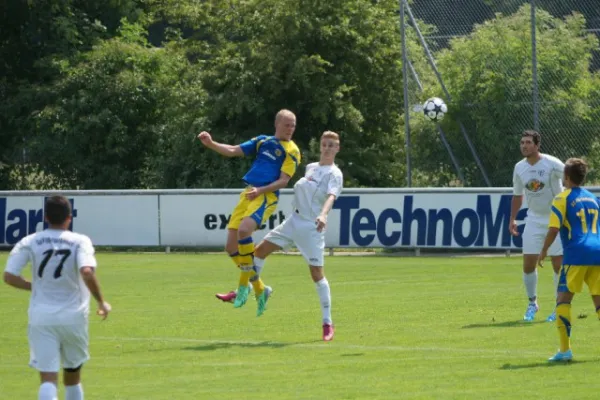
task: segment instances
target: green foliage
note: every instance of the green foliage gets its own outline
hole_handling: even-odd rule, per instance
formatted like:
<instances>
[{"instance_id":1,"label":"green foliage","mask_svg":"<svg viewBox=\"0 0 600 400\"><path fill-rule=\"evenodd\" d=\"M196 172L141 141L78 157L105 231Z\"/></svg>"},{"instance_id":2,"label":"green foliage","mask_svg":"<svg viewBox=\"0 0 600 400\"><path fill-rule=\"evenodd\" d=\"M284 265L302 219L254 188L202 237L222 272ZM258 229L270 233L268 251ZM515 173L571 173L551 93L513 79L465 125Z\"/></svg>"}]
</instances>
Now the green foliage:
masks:
<instances>
[{"instance_id":1,"label":"green foliage","mask_svg":"<svg viewBox=\"0 0 600 400\"><path fill-rule=\"evenodd\" d=\"M230 1L220 9L210 9L214 16L209 27L211 47L197 45L204 39L195 37L190 40L190 49L204 71L203 82L208 94L206 111L210 129L221 139L228 142L245 140L259 133L273 132L273 117L280 108L290 108L299 117L295 139L303 151L305 162L316 160L316 155L309 150L309 142L327 129L341 132L342 148L339 158L349 185L394 186L403 184L404 168L400 131L401 95L400 44L395 0L376 3L364 0L350 2L339 0L328 1L255 0L251 1Z\"/></svg>"},{"instance_id":2,"label":"green foliage","mask_svg":"<svg viewBox=\"0 0 600 400\"><path fill-rule=\"evenodd\" d=\"M418 24L425 35L449 35L459 26L473 33L456 39L434 56L451 94L450 114L442 124L467 180L460 183L435 125L415 114L403 115L402 75L398 7L397 0L331 0L327 2L315 0L113 0L97 3L74 0L48 0L40 1L6 1L0 6L0 189L238 187L251 159L227 159L203 148L195 138L200 130L210 130L216 140L234 144L273 130L273 117L280 108L290 108L299 117L295 139L303 152L303 165L318 158L318 138L325 129L341 133L342 150L338 157L347 186L404 186L406 169L404 125L410 116L414 186L485 185L457 124L459 118L464 124L495 186L510 185L513 164L518 158L518 133L533 126L530 11L523 1L411 1L416 16L434 24ZM537 49L543 150L564 159L571 156L586 156L594 168L600 168L599 142L595 139L600 128L600 75L590 72L599 41L586 31L586 19L561 1L540 1L537 17ZM407 44L411 62L425 88L422 92L410 77L411 105L443 94L413 30L407 30ZM591 19L600 15L600 9L574 0L568 3ZM447 17L438 11L452 6L458 19L447 25ZM447 43L440 38L431 48Z\"/></svg>"},{"instance_id":3,"label":"green foliage","mask_svg":"<svg viewBox=\"0 0 600 400\"><path fill-rule=\"evenodd\" d=\"M500 186L510 185L513 163L519 159L518 142L521 130L532 128L532 86L530 20L529 6L522 6L516 14L505 17L500 16L477 27L470 36L451 40L451 47L439 53L439 66L453 99L450 118L442 125L450 132L455 143L463 139L454 121L457 117L464 123L468 131L478 133L471 137L494 184ZM597 39L584 31L585 21L579 14L560 20L539 10L537 20L539 90L541 103L540 110L541 130L543 134L543 150L562 158L583 153L589 148L589 135L568 136L567 132L598 131L600 124L594 114L595 95L600 88L599 81L588 69L592 50L598 46ZM466 166L467 185L477 186L485 184L472 163ZM466 146L456 146L457 155L460 160L472 160Z\"/></svg>"},{"instance_id":4,"label":"green foliage","mask_svg":"<svg viewBox=\"0 0 600 400\"><path fill-rule=\"evenodd\" d=\"M73 0L46 0L36 1L8 0L0 2L0 71L0 166L0 188L21 187L19 182L27 182L29 177L19 175L28 169L21 168L17 165L23 162L23 156L26 139L31 136L31 123L29 119L36 109L44 106L45 99L43 86L49 84L59 77L62 71L69 63L70 58L77 57L80 52L90 50L93 44L114 35L122 17L135 21L144 14L139 1L133 0L114 0L98 2Z\"/></svg>"},{"instance_id":5,"label":"green foliage","mask_svg":"<svg viewBox=\"0 0 600 400\"><path fill-rule=\"evenodd\" d=\"M150 183L157 183L152 161L163 152L164 143L169 141L169 125L180 111L188 106L190 98L181 96L182 91L199 92L197 87L184 87L188 63L182 54L170 49L149 48L138 26L123 23L122 32L124 36L104 42L85 55L82 60L66 67L62 78L44 90L48 99L44 107L34 114L35 135L30 142L31 157L69 186L89 189L146 187Z\"/></svg>"}]
</instances>

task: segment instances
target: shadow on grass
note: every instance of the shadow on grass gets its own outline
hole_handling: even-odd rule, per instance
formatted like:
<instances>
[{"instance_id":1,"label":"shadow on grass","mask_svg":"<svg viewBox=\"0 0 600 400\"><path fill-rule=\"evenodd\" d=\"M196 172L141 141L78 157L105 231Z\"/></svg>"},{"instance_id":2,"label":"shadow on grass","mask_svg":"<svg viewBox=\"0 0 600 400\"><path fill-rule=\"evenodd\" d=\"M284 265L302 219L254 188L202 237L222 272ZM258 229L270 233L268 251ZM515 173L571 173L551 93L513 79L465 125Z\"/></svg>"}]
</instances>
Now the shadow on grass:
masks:
<instances>
[{"instance_id":1,"label":"shadow on grass","mask_svg":"<svg viewBox=\"0 0 600 400\"><path fill-rule=\"evenodd\" d=\"M462 326L463 329L478 328L487 328L500 327L498 328L507 327L523 327L532 326L536 324L545 323L552 324L545 321L536 321L528 322L521 320L514 320L516 321L511 321L497 322L493 321L488 323L472 324Z\"/></svg>"},{"instance_id":2,"label":"shadow on grass","mask_svg":"<svg viewBox=\"0 0 600 400\"><path fill-rule=\"evenodd\" d=\"M297 342L291 342L287 343L283 342L273 342L269 341L259 342L242 342L244 341L237 342L233 341L209 343L207 344L183 347L182 350L201 351L211 351L235 348L270 348L274 349L292 346L298 346L312 344L318 342L322 342L322 340L311 340L313 341Z\"/></svg>"},{"instance_id":3,"label":"shadow on grass","mask_svg":"<svg viewBox=\"0 0 600 400\"><path fill-rule=\"evenodd\" d=\"M513 364L507 363L501 366L499 369L504 370L516 370L537 368L560 367L567 367L571 365L590 363L595 363L600 361L600 360L596 359L594 360L574 360L567 362L547 362L549 361L531 363L525 364Z\"/></svg>"}]
</instances>

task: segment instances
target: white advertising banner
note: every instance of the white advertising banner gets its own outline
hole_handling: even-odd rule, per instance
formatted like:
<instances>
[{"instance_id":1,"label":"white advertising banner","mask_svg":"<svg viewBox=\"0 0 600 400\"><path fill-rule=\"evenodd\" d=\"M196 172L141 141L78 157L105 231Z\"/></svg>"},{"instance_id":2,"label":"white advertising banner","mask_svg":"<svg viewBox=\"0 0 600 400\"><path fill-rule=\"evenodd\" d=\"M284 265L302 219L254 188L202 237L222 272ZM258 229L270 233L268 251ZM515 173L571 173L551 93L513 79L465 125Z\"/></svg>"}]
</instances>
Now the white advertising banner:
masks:
<instances>
[{"instance_id":1,"label":"white advertising banner","mask_svg":"<svg viewBox=\"0 0 600 400\"><path fill-rule=\"evenodd\" d=\"M114 246L159 246L158 208L158 195L74 195L68 192L64 195L70 199L73 209L73 222L71 228L75 231L88 235L95 245ZM14 196L0 196L0 246L12 246L24 236L44 229L43 208L45 194L40 195Z\"/></svg>"},{"instance_id":2,"label":"white advertising banner","mask_svg":"<svg viewBox=\"0 0 600 400\"><path fill-rule=\"evenodd\" d=\"M510 188L470 188L466 189L346 189L335 203L328 219L326 247L374 247L507 249L522 248L522 237L512 237L508 231L512 194ZM96 245L113 246L190 246L224 247L230 215L239 198L240 190L160 190L132 191L74 191L62 193L72 201L74 212L72 229L90 236ZM28 234L43 229L43 200L51 192L0 192L0 246L10 246ZM292 191L288 189L283 191L276 211L262 228L253 236L256 242L260 241L268 231L284 220L292 211ZM521 209L517 218L522 230L527 209ZM600 197L600 187L593 187L591 192Z\"/></svg>"},{"instance_id":3,"label":"white advertising banner","mask_svg":"<svg viewBox=\"0 0 600 400\"><path fill-rule=\"evenodd\" d=\"M226 228L233 210L239 200L239 192L228 193L175 195L160 195L160 208L161 244L167 246L195 246L224 247L227 234ZM265 236L268 231L282 222L291 210L292 194L285 193L280 196L277 209L264 226L252 236L256 243Z\"/></svg>"}]
</instances>

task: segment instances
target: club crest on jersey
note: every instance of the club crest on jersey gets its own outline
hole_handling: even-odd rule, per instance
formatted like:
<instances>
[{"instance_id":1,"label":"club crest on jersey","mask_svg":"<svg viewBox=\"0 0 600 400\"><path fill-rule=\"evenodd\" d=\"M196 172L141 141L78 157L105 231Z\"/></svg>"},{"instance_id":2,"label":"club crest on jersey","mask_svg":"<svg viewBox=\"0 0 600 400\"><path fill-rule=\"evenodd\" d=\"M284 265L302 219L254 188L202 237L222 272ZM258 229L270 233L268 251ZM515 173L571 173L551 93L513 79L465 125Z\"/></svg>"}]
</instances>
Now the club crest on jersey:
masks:
<instances>
[{"instance_id":1,"label":"club crest on jersey","mask_svg":"<svg viewBox=\"0 0 600 400\"><path fill-rule=\"evenodd\" d=\"M278 157L280 157L282 154L281 150L277 149L275 151L275 155Z\"/></svg>"},{"instance_id":2,"label":"club crest on jersey","mask_svg":"<svg viewBox=\"0 0 600 400\"><path fill-rule=\"evenodd\" d=\"M544 183L536 179L531 179L526 185L527 190L534 192L537 192L543 189L545 185Z\"/></svg>"}]
</instances>

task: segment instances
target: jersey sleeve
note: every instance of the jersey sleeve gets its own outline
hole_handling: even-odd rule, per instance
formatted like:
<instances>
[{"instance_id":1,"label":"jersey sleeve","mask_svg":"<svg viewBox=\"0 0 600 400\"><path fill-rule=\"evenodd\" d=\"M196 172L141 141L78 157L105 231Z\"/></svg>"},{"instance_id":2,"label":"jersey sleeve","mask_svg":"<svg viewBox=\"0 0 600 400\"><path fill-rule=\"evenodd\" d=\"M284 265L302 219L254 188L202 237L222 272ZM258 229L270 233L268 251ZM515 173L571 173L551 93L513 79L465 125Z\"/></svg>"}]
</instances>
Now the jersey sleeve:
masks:
<instances>
[{"instance_id":1,"label":"jersey sleeve","mask_svg":"<svg viewBox=\"0 0 600 400\"><path fill-rule=\"evenodd\" d=\"M97 267L97 262L95 256L95 250L91 241L88 237L83 237L81 241L77 250L77 265L78 269L86 267Z\"/></svg>"},{"instance_id":2,"label":"jersey sleeve","mask_svg":"<svg viewBox=\"0 0 600 400\"><path fill-rule=\"evenodd\" d=\"M31 259L31 249L22 239L14 246L9 255L6 266L5 271L13 275L20 276L23 270Z\"/></svg>"},{"instance_id":3,"label":"jersey sleeve","mask_svg":"<svg viewBox=\"0 0 600 400\"><path fill-rule=\"evenodd\" d=\"M564 172L564 164L561 160L557 159L554 159L552 163L552 177L554 180L558 180L562 181L563 176Z\"/></svg>"},{"instance_id":4,"label":"jersey sleeve","mask_svg":"<svg viewBox=\"0 0 600 400\"><path fill-rule=\"evenodd\" d=\"M286 151L286 155L283 163L281 167L281 172L282 172L291 177L294 175L300 163L301 158L299 150L297 148L293 148L288 151Z\"/></svg>"},{"instance_id":5,"label":"jersey sleeve","mask_svg":"<svg viewBox=\"0 0 600 400\"><path fill-rule=\"evenodd\" d=\"M552 203L551 210L549 225L549 228L560 228L563 226L566 215L566 196L560 195L555 197Z\"/></svg>"},{"instance_id":6,"label":"jersey sleeve","mask_svg":"<svg viewBox=\"0 0 600 400\"><path fill-rule=\"evenodd\" d=\"M340 173L333 173L329 180L327 194L330 195L334 195L336 199L339 197L343 188L343 175L340 171Z\"/></svg>"},{"instance_id":7,"label":"jersey sleeve","mask_svg":"<svg viewBox=\"0 0 600 400\"><path fill-rule=\"evenodd\" d=\"M513 194L517 196L521 196L523 195L524 187L521 179L517 172L517 170L516 166L515 166L513 174Z\"/></svg>"},{"instance_id":8,"label":"jersey sleeve","mask_svg":"<svg viewBox=\"0 0 600 400\"><path fill-rule=\"evenodd\" d=\"M562 179L564 174L564 163L558 159L554 159L552 165L551 178L550 183L552 190L554 194L560 193L563 189Z\"/></svg>"},{"instance_id":9,"label":"jersey sleeve","mask_svg":"<svg viewBox=\"0 0 600 400\"><path fill-rule=\"evenodd\" d=\"M241 148L245 156L253 155L256 154L260 145L267 137L266 135L260 135L240 144L240 148Z\"/></svg>"}]
</instances>

